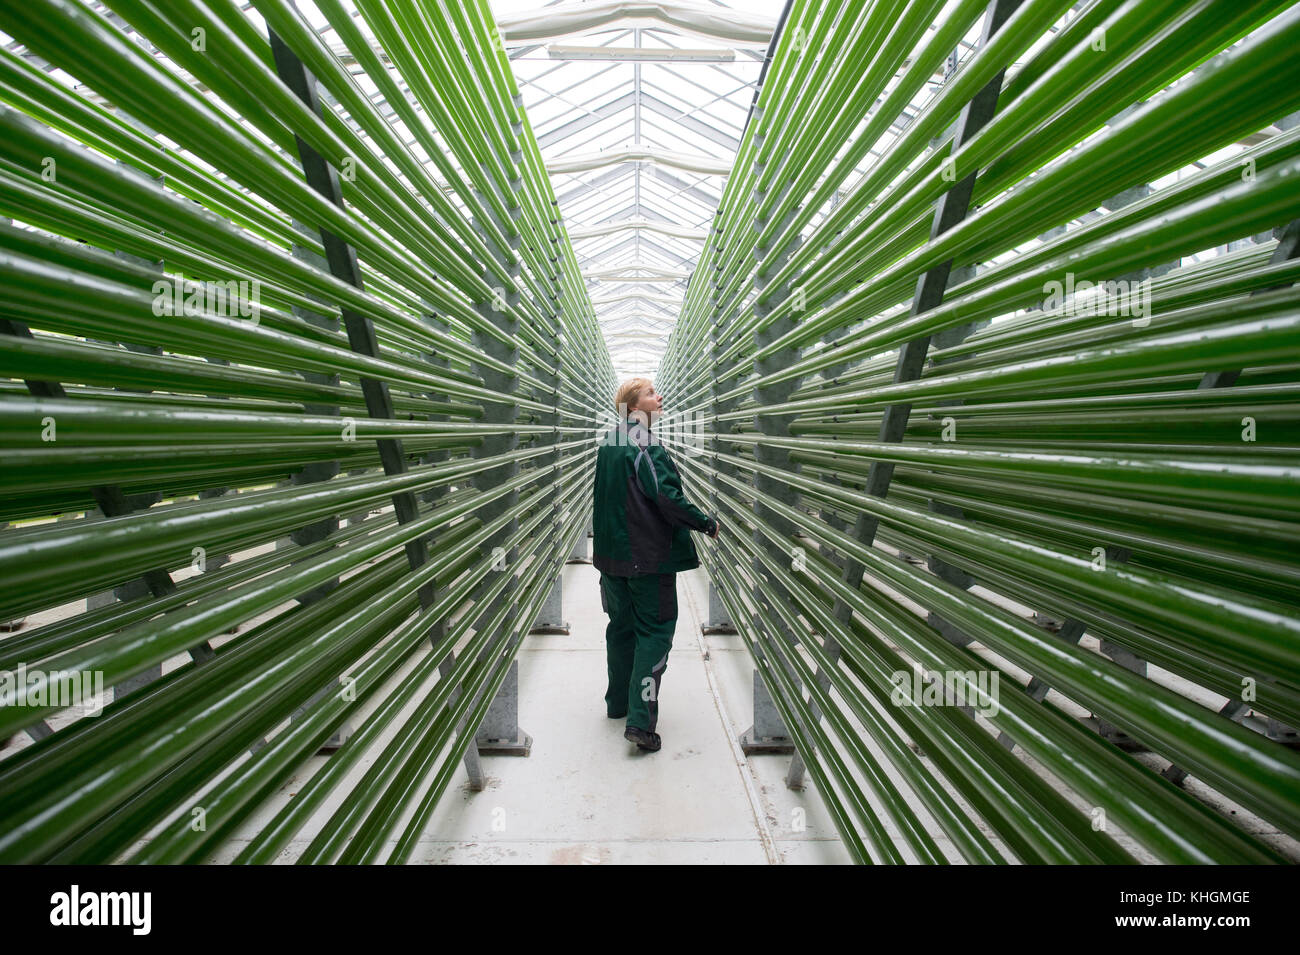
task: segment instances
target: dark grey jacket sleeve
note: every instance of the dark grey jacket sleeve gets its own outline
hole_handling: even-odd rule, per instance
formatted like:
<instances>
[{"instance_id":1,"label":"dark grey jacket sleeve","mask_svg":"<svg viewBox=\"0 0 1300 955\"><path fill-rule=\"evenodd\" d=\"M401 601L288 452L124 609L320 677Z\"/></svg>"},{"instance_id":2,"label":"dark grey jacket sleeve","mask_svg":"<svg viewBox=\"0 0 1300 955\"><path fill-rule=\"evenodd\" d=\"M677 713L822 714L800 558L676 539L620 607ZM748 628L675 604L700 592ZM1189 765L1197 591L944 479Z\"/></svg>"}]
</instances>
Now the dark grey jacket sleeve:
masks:
<instances>
[{"instance_id":1,"label":"dark grey jacket sleeve","mask_svg":"<svg viewBox=\"0 0 1300 955\"><path fill-rule=\"evenodd\" d=\"M714 525L711 518L686 498L681 486L679 475L662 445L651 443L639 450L635 462L636 474L641 487L658 508L665 520L674 527L684 526L696 531L711 532Z\"/></svg>"}]
</instances>

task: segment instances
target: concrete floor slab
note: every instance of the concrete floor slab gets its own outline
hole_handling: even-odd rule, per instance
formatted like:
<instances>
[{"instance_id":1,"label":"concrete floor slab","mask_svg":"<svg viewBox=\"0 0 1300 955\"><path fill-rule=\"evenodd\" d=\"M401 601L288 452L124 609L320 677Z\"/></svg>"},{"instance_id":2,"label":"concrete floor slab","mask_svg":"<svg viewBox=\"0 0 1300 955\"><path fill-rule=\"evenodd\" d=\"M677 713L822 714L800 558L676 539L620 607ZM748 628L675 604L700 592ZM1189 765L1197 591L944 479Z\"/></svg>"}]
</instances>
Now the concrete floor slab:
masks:
<instances>
[{"instance_id":1,"label":"concrete floor slab","mask_svg":"<svg viewBox=\"0 0 1300 955\"><path fill-rule=\"evenodd\" d=\"M606 617L600 606L597 571L588 564L569 564L564 569L564 609L571 633L529 635L519 654L520 725L534 737L531 757L485 757L488 789L472 793L465 778L441 800L413 861L466 863L497 862L568 864L761 864L773 861L844 862L850 861L815 791L789 792L782 782L788 758L739 759L735 740L751 721L748 654L739 636L700 637L707 578L701 570L679 575L679 621L661 690L659 727L665 745L657 754L642 753L621 737L625 722L604 716ZM796 806L803 808L803 829L792 823ZM725 686L726 700L715 694Z\"/></svg>"}]
</instances>

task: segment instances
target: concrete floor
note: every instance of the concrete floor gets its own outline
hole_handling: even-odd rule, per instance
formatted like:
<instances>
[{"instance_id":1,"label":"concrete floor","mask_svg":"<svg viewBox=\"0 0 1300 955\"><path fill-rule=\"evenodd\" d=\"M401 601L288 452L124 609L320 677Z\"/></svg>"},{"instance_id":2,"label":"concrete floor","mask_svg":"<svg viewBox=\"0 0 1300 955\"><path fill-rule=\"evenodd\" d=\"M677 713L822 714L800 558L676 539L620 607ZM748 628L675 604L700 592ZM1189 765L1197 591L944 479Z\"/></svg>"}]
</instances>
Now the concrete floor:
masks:
<instances>
[{"instance_id":1,"label":"concrete floor","mask_svg":"<svg viewBox=\"0 0 1300 955\"><path fill-rule=\"evenodd\" d=\"M654 754L643 753L623 738L624 721L605 717L605 616L600 607L597 571L589 564L567 564L564 570L564 613L572 628L568 635L529 635L519 654L520 725L534 738L530 757L484 757L487 789L471 793L463 770L440 802L414 861L434 863L634 864L639 863L847 863L851 860L810 781L797 793L783 784L790 757L760 755L746 761L735 741L752 721L752 664L740 636L700 634L707 607L707 576L700 570L678 575L679 620L660 695L659 731L664 747Z\"/></svg>"}]
</instances>

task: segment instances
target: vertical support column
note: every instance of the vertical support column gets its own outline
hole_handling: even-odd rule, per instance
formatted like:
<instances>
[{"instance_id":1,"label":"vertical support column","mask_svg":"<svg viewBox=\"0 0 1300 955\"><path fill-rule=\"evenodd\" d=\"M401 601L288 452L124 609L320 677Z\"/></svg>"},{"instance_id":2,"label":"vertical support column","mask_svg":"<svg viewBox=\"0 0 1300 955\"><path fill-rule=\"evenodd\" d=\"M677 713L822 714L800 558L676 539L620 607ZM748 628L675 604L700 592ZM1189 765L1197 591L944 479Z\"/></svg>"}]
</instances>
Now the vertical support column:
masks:
<instances>
[{"instance_id":1,"label":"vertical support column","mask_svg":"<svg viewBox=\"0 0 1300 955\"><path fill-rule=\"evenodd\" d=\"M477 750L470 746L466 752L464 760L469 776L476 789L483 789L483 775L479 764ZM445 643L451 630L445 616L434 622L429 635L431 647L436 649ZM450 486L445 484L430 488L419 495L422 501L436 507L438 502L450 492ZM430 465L440 463L450 458L450 452L444 449L427 452L421 459L421 463ZM439 667L440 678L447 679L455 659L454 654L448 651L440 662ZM430 352L423 356L434 367L448 367L450 363L447 358ZM428 398L437 401L447 398L444 394L429 393ZM445 590L435 590L435 601L445 596ZM434 420L446 419L445 415L432 416ZM452 696L452 701L459 694L456 690Z\"/></svg>"},{"instance_id":2,"label":"vertical support column","mask_svg":"<svg viewBox=\"0 0 1300 955\"><path fill-rule=\"evenodd\" d=\"M430 632L431 647L437 648L443 644L449 634L449 627L445 617L435 622ZM436 507L438 502L450 492L450 484L443 484L428 489L421 494L421 500ZM450 450L440 449L425 453L420 463L432 465L449 460L451 456ZM446 357L430 352L424 355L426 361L436 367L446 368L451 364ZM455 659L449 653L440 664L440 674L445 678L450 668L450 662ZM435 401L445 400L448 396L440 393L429 393L428 397ZM445 595L443 590L435 590L435 599L440 599ZM446 420L447 415L432 416L432 420ZM473 753L476 764L477 755ZM433 316L429 316L431 324Z\"/></svg>"},{"instance_id":3,"label":"vertical support column","mask_svg":"<svg viewBox=\"0 0 1300 955\"><path fill-rule=\"evenodd\" d=\"M587 564L591 563L589 546L589 538L590 532L587 528L578 536L568 557L565 563L583 564Z\"/></svg>"},{"instance_id":4,"label":"vertical support column","mask_svg":"<svg viewBox=\"0 0 1300 955\"><path fill-rule=\"evenodd\" d=\"M488 708L475 736L475 744L481 754L529 756L531 751L532 737L521 729L518 722L518 660L512 660L503 682Z\"/></svg>"},{"instance_id":5,"label":"vertical support column","mask_svg":"<svg viewBox=\"0 0 1300 955\"><path fill-rule=\"evenodd\" d=\"M702 633L706 635L715 634L732 634L736 633L730 613L721 599L721 594L711 579L708 585L708 596L707 619L702 628Z\"/></svg>"},{"instance_id":6,"label":"vertical support column","mask_svg":"<svg viewBox=\"0 0 1300 955\"><path fill-rule=\"evenodd\" d=\"M735 469L719 459L720 443L717 435L725 429L730 431L730 425L719 422L719 416L732 410L739 399L723 399L722 395L736 388L739 377L739 373L725 375L720 358L728 332L737 314L733 311L725 315L719 313L709 327L709 391L707 421L710 432L707 447L709 462L715 474L733 475ZM710 579L708 619L703 628L704 633L736 633L731 616L722 602L716 585ZM709 510L725 528L728 516L721 512L717 480L709 482ZM720 311L717 285L715 281L712 295L715 311Z\"/></svg>"},{"instance_id":7,"label":"vertical support column","mask_svg":"<svg viewBox=\"0 0 1300 955\"><path fill-rule=\"evenodd\" d=\"M750 756L767 754L786 755L797 751L782 718L773 701L760 671L756 669L752 673L753 724L740 736L740 743L745 754Z\"/></svg>"},{"instance_id":8,"label":"vertical support column","mask_svg":"<svg viewBox=\"0 0 1300 955\"><path fill-rule=\"evenodd\" d=\"M854 363L850 361L845 361L826 368L823 372L823 382L828 386L833 387L839 384L839 377L847 373ZM831 509L824 507L819 511L819 517L824 523L838 531L845 532L849 529L850 525ZM850 332L850 326L842 326L829 333L826 337L826 346L831 348L834 343L848 336ZM823 545L820 551L821 555L842 569L843 559L840 554L828 545ZM839 487L843 483L837 476L827 474L823 479L827 482ZM842 294L835 297L832 303L843 297Z\"/></svg>"},{"instance_id":9,"label":"vertical support column","mask_svg":"<svg viewBox=\"0 0 1300 955\"><path fill-rule=\"evenodd\" d=\"M498 329L500 337L475 329L472 339L476 351L514 368L519 362L518 264L509 265L501 258L486 266L482 277L495 289L493 301L474 305L479 315ZM518 417L519 378L516 373L500 371L490 365L474 362L471 370L482 379L486 388L503 396L500 401L484 403L483 423L502 425L504 433L484 436L482 443L470 453L475 458L492 458L518 449L519 437L513 429ZM514 733L496 729L511 739L494 742L475 730L475 745L466 749L466 764L472 790L481 792L486 782L478 761L479 754L527 755L532 739L516 725ZM494 561L495 573L515 573L519 548L505 546L518 531L518 520L512 520L482 544L483 558ZM472 480L475 486L488 491L517 476L520 466L513 461L477 473ZM514 491L478 509L484 522L493 520L518 505L518 491ZM506 679L492 705L517 715L517 704L508 702L517 694L517 680ZM490 617L509 597L499 596L480 607L481 600L476 596L474 612L478 620ZM483 662L492 655L495 639L485 646L478 659ZM458 735L466 731L464 719L457 729ZM473 700L468 711L474 710L477 700ZM508 236L513 230L502 228Z\"/></svg>"},{"instance_id":10,"label":"vertical support column","mask_svg":"<svg viewBox=\"0 0 1300 955\"><path fill-rule=\"evenodd\" d=\"M769 497L790 507L796 506L797 496L790 484L762 471L755 471L755 518L775 530L778 537L787 542L792 563L798 563L797 526L764 502ZM782 599L783 589L776 579L769 577L762 561L756 557L750 564L756 582L752 591L755 604L766 613L766 620L756 613L752 622L757 631L770 622L788 647L797 645L799 637L786 626L770 602ZM759 714L763 702L755 695L755 724L739 739L745 752L795 752L785 726L770 728L769 744L760 750ZM768 446L761 441L754 446L755 461L761 465L784 472L795 472L799 467L792 462L789 449ZM759 408L786 402L798 383L794 379L754 388L754 398ZM793 414L765 414L760 410L755 417L756 428L762 436L788 437ZM755 256L771 275L777 273L801 243L797 237L780 249L755 249ZM797 356L796 350L788 348L754 361L754 372L760 377L784 370ZM787 314L755 334L755 346L765 346L791 331L798 322ZM772 290L767 301L755 306L755 315L761 319L786 301L792 294L792 282ZM759 658L760 665L779 665L784 666L797 686L797 675L784 656L774 662ZM767 550L767 533L756 526L752 537L757 550ZM795 213L791 212L778 226L778 235L792 219ZM767 220L758 219L754 223L755 231L762 231L768 224ZM754 285L762 292L768 283L757 277ZM781 737L787 739L783 745L777 742ZM766 588L757 582L767 580ZM773 202L779 202L782 197L778 194ZM786 156L778 160L784 165Z\"/></svg>"},{"instance_id":11,"label":"vertical support column","mask_svg":"<svg viewBox=\"0 0 1300 955\"><path fill-rule=\"evenodd\" d=\"M563 601L563 580L561 576L556 578L548 595L537 617L529 631L530 634L549 635L566 635L570 633L570 624L564 620Z\"/></svg>"},{"instance_id":12,"label":"vertical support column","mask_svg":"<svg viewBox=\"0 0 1300 955\"><path fill-rule=\"evenodd\" d=\"M339 519L331 515L294 530L285 538L277 542L277 548L303 547L323 540L339 529ZM298 486L330 480L339 473L339 463L335 461L310 463L290 476L288 485ZM292 306L292 313L312 325L336 333L339 329L339 320L330 316L298 306ZM339 585L339 578L335 577L320 584L295 598L300 604L307 605L324 597ZM327 260L300 243L295 243L291 250L293 256L323 271L330 271ZM341 383L338 374L301 370L297 373L308 382L336 386ZM319 415L339 416L341 409L336 405L305 403L304 413ZM295 220L294 226L297 231L307 232L309 227Z\"/></svg>"},{"instance_id":13,"label":"vertical support column","mask_svg":"<svg viewBox=\"0 0 1300 955\"><path fill-rule=\"evenodd\" d=\"M540 370L537 377L542 381L544 389L538 396L538 400L551 402L552 410L544 416L544 423L553 429L546 439L553 449L546 462L551 471L549 479L548 504L553 515L548 529L552 539L559 542L565 535L561 511L561 467L559 445L559 429L560 421L559 348L563 341L558 314L551 314L550 330L553 334L551 341L542 343L545 347L555 349L550 357L554 364ZM536 634L568 634L571 628L564 618L563 599L563 567L573 551L559 563L552 588L529 632ZM579 536L579 543L585 545L585 536ZM542 525L539 532L545 529L546 525Z\"/></svg>"},{"instance_id":14,"label":"vertical support column","mask_svg":"<svg viewBox=\"0 0 1300 955\"><path fill-rule=\"evenodd\" d=\"M975 585L977 578L933 554L929 554L925 561L927 568L943 581L965 590ZM979 324L969 323L942 331L932 337L932 344L936 350L955 346L967 339L976 329L989 323L985 321ZM933 611L927 613L926 622L952 643L964 648L972 642L970 637ZM964 509L930 498L927 502L927 510L940 515L960 519L965 517ZM950 272L947 282L947 288L955 287L975 277L975 265L968 265ZM940 356L930 357L928 364L932 368L943 365L946 361ZM961 398L937 402L941 405L957 406L962 403ZM962 707L969 713L973 713L973 707Z\"/></svg>"}]
</instances>

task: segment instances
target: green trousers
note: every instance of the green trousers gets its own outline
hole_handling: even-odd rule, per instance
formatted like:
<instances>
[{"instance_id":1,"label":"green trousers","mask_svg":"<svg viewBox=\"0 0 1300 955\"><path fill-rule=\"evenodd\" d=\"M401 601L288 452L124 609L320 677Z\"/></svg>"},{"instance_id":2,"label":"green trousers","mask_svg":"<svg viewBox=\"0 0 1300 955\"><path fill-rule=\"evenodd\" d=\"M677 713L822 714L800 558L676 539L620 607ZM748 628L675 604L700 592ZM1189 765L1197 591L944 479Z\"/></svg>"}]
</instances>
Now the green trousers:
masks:
<instances>
[{"instance_id":1,"label":"green trousers","mask_svg":"<svg viewBox=\"0 0 1300 955\"><path fill-rule=\"evenodd\" d=\"M608 685L606 696L607 715L616 718L626 716L628 724L653 733L657 724L659 688L671 646L677 619L676 574L663 574L634 577L619 577L602 573L600 581L602 605L610 620L606 630Z\"/></svg>"}]
</instances>

